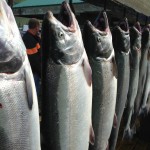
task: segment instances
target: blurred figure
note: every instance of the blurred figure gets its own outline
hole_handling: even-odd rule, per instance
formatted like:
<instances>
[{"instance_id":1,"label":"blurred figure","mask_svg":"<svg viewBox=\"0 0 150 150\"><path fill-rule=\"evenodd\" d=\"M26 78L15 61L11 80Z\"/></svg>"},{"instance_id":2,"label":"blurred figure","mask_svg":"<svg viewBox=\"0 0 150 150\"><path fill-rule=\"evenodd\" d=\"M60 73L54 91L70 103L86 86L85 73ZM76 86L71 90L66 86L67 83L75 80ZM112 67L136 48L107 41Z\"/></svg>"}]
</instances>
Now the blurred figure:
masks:
<instances>
[{"instance_id":1,"label":"blurred figure","mask_svg":"<svg viewBox=\"0 0 150 150\"><path fill-rule=\"evenodd\" d=\"M34 78L36 89L38 98L39 100L40 90L41 74L41 39L39 35L40 27L40 23L38 19L37 19L34 18L30 19L28 23L29 27L28 31L23 35L23 40L26 47L26 49L28 57L32 70ZM40 104L39 105L40 107Z\"/></svg>"}]
</instances>

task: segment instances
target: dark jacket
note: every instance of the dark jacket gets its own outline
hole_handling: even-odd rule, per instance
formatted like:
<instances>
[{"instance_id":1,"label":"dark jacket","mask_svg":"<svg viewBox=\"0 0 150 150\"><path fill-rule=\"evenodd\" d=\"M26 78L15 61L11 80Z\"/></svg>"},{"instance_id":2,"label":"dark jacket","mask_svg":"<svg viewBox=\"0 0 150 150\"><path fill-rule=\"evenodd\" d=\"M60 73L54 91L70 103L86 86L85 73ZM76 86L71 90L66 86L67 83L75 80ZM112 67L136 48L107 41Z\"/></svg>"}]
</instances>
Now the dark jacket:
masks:
<instances>
[{"instance_id":1,"label":"dark jacket","mask_svg":"<svg viewBox=\"0 0 150 150\"><path fill-rule=\"evenodd\" d=\"M27 31L24 35L23 38L24 43L26 47L27 51L28 58L30 63L31 67L33 73L37 73L40 77L41 75L41 41L39 37L34 35Z\"/></svg>"}]
</instances>

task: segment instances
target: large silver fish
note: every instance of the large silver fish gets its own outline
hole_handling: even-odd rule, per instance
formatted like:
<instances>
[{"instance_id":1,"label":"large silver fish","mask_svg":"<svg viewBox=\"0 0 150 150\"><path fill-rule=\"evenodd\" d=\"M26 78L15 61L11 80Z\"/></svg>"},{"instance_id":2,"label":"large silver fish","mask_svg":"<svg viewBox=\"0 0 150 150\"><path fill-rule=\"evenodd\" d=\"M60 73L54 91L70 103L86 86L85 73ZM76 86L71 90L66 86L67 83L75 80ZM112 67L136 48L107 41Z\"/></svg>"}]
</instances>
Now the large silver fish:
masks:
<instances>
[{"instance_id":1,"label":"large silver fish","mask_svg":"<svg viewBox=\"0 0 150 150\"><path fill-rule=\"evenodd\" d=\"M1 0L0 3L0 150L40 150L40 139L39 120L37 100L36 92L32 74L28 59L26 53L26 49L21 38L20 34L18 29L11 9L7 4L5 0Z\"/></svg>"},{"instance_id":2,"label":"large silver fish","mask_svg":"<svg viewBox=\"0 0 150 150\"><path fill-rule=\"evenodd\" d=\"M83 39L84 43L92 70L93 95L92 106L92 123L95 135L95 142L94 146L91 146L90 150L106 150L107 147L108 149L108 139L109 139L113 123L115 111L116 98L117 86L117 81L116 77L117 73L113 46L112 45L112 38L111 33L109 27L107 16L105 12L101 12L103 13L100 13L93 26L88 20L84 27L83 34Z\"/></svg>"},{"instance_id":3,"label":"large silver fish","mask_svg":"<svg viewBox=\"0 0 150 150\"><path fill-rule=\"evenodd\" d=\"M43 60L42 81L43 98L42 103L42 119L41 126L43 141L42 148L48 150L88 150L89 142L89 135L91 120L92 89L91 76L91 71L85 51L79 26L76 19L69 6L67 2L63 2L62 5L60 15L60 21L57 20L50 11L46 14L43 22L42 33Z\"/></svg>"},{"instance_id":4,"label":"large silver fish","mask_svg":"<svg viewBox=\"0 0 150 150\"><path fill-rule=\"evenodd\" d=\"M146 104L145 109L146 113L149 113L150 111L150 93L149 93Z\"/></svg>"},{"instance_id":5,"label":"large silver fish","mask_svg":"<svg viewBox=\"0 0 150 150\"><path fill-rule=\"evenodd\" d=\"M139 114L140 108L141 108L142 100L142 96L144 91L144 87L146 79L147 69L147 64L148 60L147 62L148 51L150 47L150 30L148 26L144 28L142 34L142 41L141 45L142 43L141 52L141 57L139 69L140 69L139 74L138 90L138 91L136 96L134 108L134 113L132 119L133 125L136 119Z\"/></svg>"},{"instance_id":6,"label":"large silver fish","mask_svg":"<svg viewBox=\"0 0 150 150\"><path fill-rule=\"evenodd\" d=\"M143 94L143 98L141 107L140 112L140 114L144 114L142 113L147 114L149 113L148 95L149 97L150 93L150 47L148 52L147 59L147 71L145 84Z\"/></svg>"},{"instance_id":7,"label":"large silver fish","mask_svg":"<svg viewBox=\"0 0 150 150\"><path fill-rule=\"evenodd\" d=\"M127 102L125 112L125 116L124 121L125 127L124 131L123 138L130 139L131 139L133 134L132 133L130 129L130 125L131 119L134 109L134 103L138 88L139 72L139 67L141 56L141 28L139 23L137 22L130 30L130 45L131 49L130 56L130 77L129 88L127 98Z\"/></svg>"},{"instance_id":8,"label":"large silver fish","mask_svg":"<svg viewBox=\"0 0 150 150\"><path fill-rule=\"evenodd\" d=\"M127 19L123 19L125 20L123 21L113 29L112 33L114 50L115 50L115 55L118 71L118 75L117 90L116 107L117 123L117 127L112 129L110 140L110 150L115 150L116 144L117 142L120 125L120 124L124 110L127 98L127 96L129 85L130 70L129 59L130 43L129 28L128 24Z\"/></svg>"}]
</instances>

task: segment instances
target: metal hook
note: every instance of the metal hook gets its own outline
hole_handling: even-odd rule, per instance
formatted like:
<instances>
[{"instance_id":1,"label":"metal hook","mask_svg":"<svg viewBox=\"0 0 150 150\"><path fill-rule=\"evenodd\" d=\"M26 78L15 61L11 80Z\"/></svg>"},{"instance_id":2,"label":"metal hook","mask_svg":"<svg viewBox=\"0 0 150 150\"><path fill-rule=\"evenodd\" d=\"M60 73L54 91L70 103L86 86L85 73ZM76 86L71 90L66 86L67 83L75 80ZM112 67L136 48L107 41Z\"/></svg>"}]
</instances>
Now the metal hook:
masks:
<instances>
[{"instance_id":1,"label":"metal hook","mask_svg":"<svg viewBox=\"0 0 150 150\"><path fill-rule=\"evenodd\" d=\"M126 7L124 7L123 17L125 18L126 16L126 11L127 13Z\"/></svg>"},{"instance_id":2,"label":"metal hook","mask_svg":"<svg viewBox=\"0 0 150 150\"><path fill-rule=\"evenodd\" d=\"M146 16L145 23L146 26L148 22L148 16Z\"/></svg>"},{"instance_id":3,"label":"metal hook","mask_svg":"<svg viewBox=\"0 0 150 150\"><path fill-rule=\"evenodd\" d=\"M136 22L140 21L139 20L139 13L137 11L136 16Z\"/></svg>"}]
</instances>

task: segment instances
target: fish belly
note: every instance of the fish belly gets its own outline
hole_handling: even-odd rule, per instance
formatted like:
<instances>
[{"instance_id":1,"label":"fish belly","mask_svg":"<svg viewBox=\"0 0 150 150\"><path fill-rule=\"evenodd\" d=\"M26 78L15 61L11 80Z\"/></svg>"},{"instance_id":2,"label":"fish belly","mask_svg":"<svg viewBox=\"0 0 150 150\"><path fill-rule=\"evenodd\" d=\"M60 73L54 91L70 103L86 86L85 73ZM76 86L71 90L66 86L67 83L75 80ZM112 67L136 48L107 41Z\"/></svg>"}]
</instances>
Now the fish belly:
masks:
<instances>
[{"instance_id":1,"label":"fish belly","mask_svg":"<svg viewBox=\"0 0 150 150\"><path fill-rule=\"evenodd\" d=\"M44 101L43 109L48 113L44 113L42 121L42 126L43 136L46 148L47 146L49 149L62 150L88 150L89 140L89 130L91 118L91 112L92 92L92 88L88 84L85 77L82 66L50 66L47 71L47 76L46 78L47 82L45 85Z\"/></svg>"}]
</instances>

